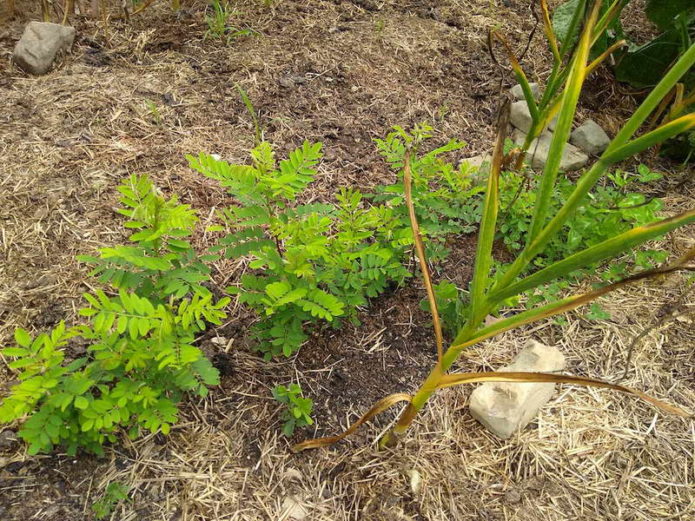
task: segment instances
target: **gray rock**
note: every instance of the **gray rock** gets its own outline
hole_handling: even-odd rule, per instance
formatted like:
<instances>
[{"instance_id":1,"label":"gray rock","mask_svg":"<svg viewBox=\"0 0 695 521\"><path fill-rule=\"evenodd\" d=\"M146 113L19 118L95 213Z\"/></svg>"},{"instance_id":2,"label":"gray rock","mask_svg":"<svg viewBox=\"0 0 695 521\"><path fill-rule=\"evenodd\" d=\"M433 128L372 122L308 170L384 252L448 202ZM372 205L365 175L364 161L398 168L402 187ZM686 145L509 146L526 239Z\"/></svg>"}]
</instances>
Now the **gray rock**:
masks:
<instances>
[{"instance_id":1,"label":"gray rock","mask_svg":"<svg viewBox=\"0 0 695 521\"><path fill-rule=\"evenodd\" d=\"M486 183L490 170L491 154L486 153L461 160L461 163L467 163L472 169L470 175L472 181L474 185L482 184Z\"/></svg>"},{"instance_id":2,"label":"gray rock","mask_svg":"<svg viewBox=\"0 0 695 521\"><path fill-rule=\"evenodd\" d=\"M503 439L509 438L517 431L524 428L536 415L542 406L546 404L554 392L555 385L551 383L502 383L488 382L475 389L471 395L469 408L472 416L492 432ZM517 356L512 364L500 369L500 371L517 372L555 372L565 368L565 359L561 352L556 348L531 340Z\"/></svg>"},{"instance_id":3,"label":"gray rock","mask_svg":"<svg viewBox=\"0 0 695 521\"><path fill-rule=\"evenodd\" d=\"M528 132L531 128L532 120L528 106L525 100L512 102L510 114L510 123L516 128L524 132ZM558 116L555 116L549 123L547 129L554 130L557 122Z\"/></svg>"},{"instance_id":4,"label":"gray rock","mask_svg":"<svg viewBox=\"0 0 695 521\"><path fill-rule=\"evenodd\" d=\"M75 28L52 23L34 21L27 25L22 36L14 48L13 59L24 71L36 75L42 75L49 71L59 53L69 50L73 43L75 35Z\"/></svg>"},{"instance_id":5,"label":"gray rock","mask_svg":"<svg viewBox=\"0 0 695 521\"><path fill-rule=\"evenodd\" d=\"M0 451L5 450L13 449L19 444L18 439L15 433L8 429L4 429L0 434Z\"/></svg>"},{"instance_id":6,"label":"gray rock","mask_svg":"<svg viewBox=\"0 0 695 521\"><path fill-rule=\"evenodd\" d=\"M515 100L524 100L523 90L520 84L516 84L510 91ZM536 100L539 98L540 93L538 84L534 82L529 84L533 95Z\"/></svg>"},{"instance_id":7,"label":"gray rock","mask_svg":"<svg viewBox=\"0 0 695 521\"><path fill-rule=\"evenodd\" d=\"M570 142L580 148L588 154L594 155L598 155L606 149L610 142L610 138L606 133L595 121L589 119L572 132L570 138Z\"/></svg>"},{"instance_id":8,"label":"gray rock","mask_svg":"<svg viewBox=\"0 0 695 521\"><path fill-rule=\"evenodd\" d=\"M528 132L531 128L532 120L530 112L526 103L524 100L520 100L511 104L510 121L514 127L524 132Z\"/></svg>"},{"instance_id":9,"label":"gray rock","mask_svg":"<svg viewBox=\"0 0 695 521\"><path fill-rule=\"evenodd\" d=\"M533 168L540 169L544 167L547 160L553 134L547 131L542 133L540 137L534 140L529 147L527 155L527 160ZM563 152L560 167L561 170L566 172L581 169L587 164L589 157L576 147L568 143ZM512 133L512 140L518 145L522 145L526 138L526 134L518 129Z\"/></svg>"}]
</instances>

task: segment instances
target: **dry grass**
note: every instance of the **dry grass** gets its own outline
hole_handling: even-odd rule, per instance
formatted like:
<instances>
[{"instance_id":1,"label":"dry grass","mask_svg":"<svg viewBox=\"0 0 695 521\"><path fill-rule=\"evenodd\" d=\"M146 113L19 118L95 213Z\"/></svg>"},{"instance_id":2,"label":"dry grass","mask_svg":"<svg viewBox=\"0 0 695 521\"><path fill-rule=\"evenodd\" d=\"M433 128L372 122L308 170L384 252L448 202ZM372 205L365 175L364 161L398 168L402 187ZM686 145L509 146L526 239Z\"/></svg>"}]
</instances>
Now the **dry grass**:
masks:
<instances>
[{"instance_id":1,"label":"dry grass","mask_svg":"<svg viewBox=\"0 0 695 521\"><path fill-rule=\"evenodd\" d=\"M183 154L203 150L242 160L252 142L252 129L233 84L242 83L258 109L267 135L283 152L306 138L325 141L328 154L312 198L325 199L343 183L364 188L392 179L369 140L385 133L390 125L433 121L441 139L460 136L471 144L465 156L484 151L491 139L501 77L484 50L485 27L500 23L520 50L533 23L524 1L510 1L510 8L484 1L443 1L435 10L426 2L337 2L286 1L267 11L250 1L238 3L240 25L250 25L264 36L233 41L230 47L201 40L204 29L199 9L177 21L164 5L152 8L130 26L114 20L107 38L96 23L79 21L77 46L58 71L41 78L26 78L5 60L0 63L0 171L0 336L6 339L16 325L42 329L74 316L81 292L88 289L74 256L124 238L114 214L116 184L129 173L149 172L161 186L197 207L206 221L225 200L221 190L188 170ZM665 417L633 399L604 391L561 389L530 429L503 443L487 433L465 412L469 389L442 391L416 424L403 448L379 454L369 442L386 426L383 420L334 449L291 456L288 441L278 435L278 410L268 391L277 381L297 378L322 401L316 433L334 433L366 409L362 402L347 410L336 407L320 377L341 366L339 356L308 372L302 359L265 364L243 349L243 315L233 309L238 333L220 332L234 341L226 357L233 372L208 400L186 405L184 419L167 439L155 435L108 451L106 460L59 456L28 458L17 444L0 452L0 519L88 519L91 504L114 479L131 485L133 502L120 506L113 520L285 520L302 508L308 520L620 520L687 519L695 517L695 426L692 421ZM465 356L465 369L493 368L506 364L530 336L559 345L568 358L570 372L617 381L623 374L625 349L662 306L676 300L683 290L683 277L638 285L603 301L613 318L596 324L573 314L565 327L548 324L489 342ZM651 331L636 348L627 384L695 411L695 328L683 318ZM393 323L405 341L417 342L430 332L426 324L418 325L417 299L395 311L388 304L369 311L377 317L369 330L357 330L323 340L328 344L345 342L345 352L362 352L366 364L379 364L385 351L401 346L384 328ZM581 109L613 130L635 104L620 87L600 78L591 84ZM693 184L678 186L678 171L662 184L669 212L693 206ZM432 345L421 345L403 355L409 366L426 367ZM7 58L23 24L17 23L0 32L1 52ZM536 37L526 60L539 76L546 69ZM665 245L681 251L693 238L691 229L671 235ZM218 265L220 285L238 276L239 265ZM2 365L0 391L13 378ZM402 391L410 391L415 382L405 378ZM212 355L224 350L211 344L206 346ZM197 243L207 245L210 238L201 233ZM158 118L147 106L157 105Z\"/></svg>"}]
</instances>

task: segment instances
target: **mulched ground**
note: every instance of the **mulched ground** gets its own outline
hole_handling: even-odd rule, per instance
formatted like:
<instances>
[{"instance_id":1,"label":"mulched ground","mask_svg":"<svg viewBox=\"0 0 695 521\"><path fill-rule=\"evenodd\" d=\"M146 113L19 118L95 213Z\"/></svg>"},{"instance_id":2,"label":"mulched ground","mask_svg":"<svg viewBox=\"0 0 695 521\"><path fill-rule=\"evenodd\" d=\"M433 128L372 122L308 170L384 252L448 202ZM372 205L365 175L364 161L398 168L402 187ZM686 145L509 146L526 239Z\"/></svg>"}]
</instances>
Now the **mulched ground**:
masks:
<instances>
[{"instance_id":1,"label":"mulched ground","mask_svg":"<svg viewBox=\"0 0 695 521\"><path fill-rule=\"evenodd\" d=\"M38 19L33 2L16 2L23 16L0 26L0 240L0 333L6 342L16 325L40 330L74 318L87 284L74 257L123 240L114 187L128 174L147 172L165 189L197 208L205 225L228 199L216 185L188 169L184 154L205 151L243 162L253 142L253 128L235 85L242 85L258 110L265 136L282 155L305 139L324 141L326 156L309 198L328 201L340 185L368 188L395 180L371 142L396 124L407 127L423 120L435 126L437 144L457 136L470 144L451 161L489 150L498 103L513 81L489 57L485 29L500 26L521 54L535 23L525 0L417 1L281 1L269 7L249 0L234 2L236 27L253 29L257 35L226 42L205 38L204 2L196 2L175 16L161 0L129 23L113 18L108 25L78 16L76 45L55 71L41 78L26 77L8 59L27 19ZM293 503L305 508L309 519L650 519L694 516L691 422L661 417L625 398L595 393L562 394L551 403L553 413L507 443L492 438L465 414L466 390L452 391L434 402L401 452L377 453L369 444L393 416L388 414L334 450L291 456L278 430L281 422L269 388L298 379L315 402L316 427L298 432L293 439L336 433L386 393L412 391L430 367L435 352L427 315L418 306L425 293L416 282L377 298L361 316L362 326L317 332L296 358L265 363L246 348L247 316L235 309L228 324L207 337L203 345L225 377L209 399L186 405L183 420L169 437L153 436L109 450L107 458L53 456L27 457L11 436L0 437L0 520L91 519L90 506L111 480L130 484L132 502L119 507L113 520L287 519ZM562 345L574 373L611 378L621 372L622 351L634 333L650 322L650 305L675 299L679 284L632 290L608 304L614 318L602 326L574 318L569 325L505 336L467 356L461 364L468 370L503 365L531 334ZM668 330L655 332L636 360L642 365L629 384L668 396L680 405L693 407L693 330L687 322L676 322ZM590 115L612 133L635 107L634 92L617 85L604 69L589 83L579 115ZM469 276L474 239L464 237L440 274L463 284ZM684 174L673 165L654 164L672 176L662 187L670 211L692 204L692 184L672 188ZM533 76L548 73L543 44L538 30L523 60ZM222 262L216 266L216 280L233 280L242 267ZM673 236L670 246L679 250L693 235ZM0 392L13 378L4 366L0 370ZM196 241L203 248L211 239L202 232ZM414 486L416 471L426 486Z\"/></svg>"}]
</instances>

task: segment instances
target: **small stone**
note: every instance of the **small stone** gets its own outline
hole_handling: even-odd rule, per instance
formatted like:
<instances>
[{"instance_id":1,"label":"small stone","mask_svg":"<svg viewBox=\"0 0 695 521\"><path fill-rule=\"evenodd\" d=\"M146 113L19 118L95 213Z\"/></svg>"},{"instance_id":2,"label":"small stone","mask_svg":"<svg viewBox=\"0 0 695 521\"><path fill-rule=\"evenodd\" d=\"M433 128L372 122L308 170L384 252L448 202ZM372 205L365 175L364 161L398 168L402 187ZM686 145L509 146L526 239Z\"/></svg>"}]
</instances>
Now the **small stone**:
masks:
<instances>
[{"instance_id":1,"label":"small stone","mask_svg":"<svg viewBox=\"0 0 695 521\"><path fill-rule=\"evenodd\" d=\"M410 478L410 485L412 493L418 495L422 487L422 479L421 475L417 469L408 470L408 474Z\"/></svg>"},{"instance_id":2,"label":"small stone","mask_svg":"<svg viewBox=\"0 0 695 521\"><path fill-rule=\"evenodd\" d=\"M515 504L520 502L522 498L522 497L519 491L515 489L509 489L505 494L504 499L505 497L505 502L509 504Z\"/></svg>"},{"instance_id":3,"label":"small stone","mask_svg":"<svg viewBox=\"0 0 695 521\"><path fill-rule=\"evenodd\" d=\"M503 439L509 438L517 431L524 428L537 414L540 409L553 395L555 387L554 383L522 383L488 382L475 389L471 395L469 408L472 416L492 432ZM499 370L509 372L556 372L565 368L565 359L561 352L556 348L531 340L511 364Z\"/></svg>"},{"instance_id":4,"label":"small stone","mask_svg":"<svg viewBox=\"0 0 695 521\"><path fill-rule=\"evenodd\" d=\"M282 512L285 517L281 517L284 519L289 519L299 521L306 519L308 515L308 511L306 509L302 504L297 501L297 499L291 496L287 496L283 501L282 506Z\"/></svg>"},{"instance_id":5,"label":"small stone","mask_svg":"<svg viewBox=\"0 0 695 521\"><path fill-rule=\"evenodd\" d=\"M283 478L287 481L292 482L292 481L299 482L302 480L302 473L298 470L294 468L287 468L283 474Z\"/></svg>"},{"instance_id":6,"label":"small stone","mask_svg":"<svg viewBox=\"0 0 695 521\"><path fill-rule=\"evenodd\" d=\"M488 153L482 154L461 160L461 163L467 163L471 168L470 176L474 185L482 184L486 183L490 170L491 154Z\"/></svg>"},{"instance_id":7,"label":"small stone","mask_svg":"<svg viewBox=\"0 0 695 521\"><path fill-rule=\"evenodd\" d=\"M593 155L598 155L604 151L608 146L610 142L610 138L602 128L594 121L589 119L571 133L570 142L578 147L588 154Z\"/></svg>"},{"instance_id":8,"label":"small stone","mask_svg":"<svg viewBox=\"0 0 695 521\"><path fill-rule=\"evenodd\" d=\"M0 432L0 451L5 450L9 450L15 448L18 444L18 440L16 435L12 430L7 429Z\"/></svg>"},{"instance_id":9,"label":"small stone","mask_svg":"<svg viewBox=\"0 0 695 521\"><path fill-rule=\"evenodd\" d=\"M523 90L520 84L516 84L510 91L515 100L525 100ZM537 100L540 92L538 84L534 82L529 84L533 97Z\"/></svg>"},{"instance_id":10,"label":"small stone","mask_svg":"<svg viewBox=\"0 0 695 521\"><path fill-rule=\"evenodd\" d=\"M527 159L533 168L542 169L547 161L553 134L547 131L542 133L540 137L533 141L530 146L527 153ZM589 159L581 150L570 144L566 144L561 161L560 169L566 172L581 169L586 165ZM512 140L518 145L522 145L526 138L526 134L518 129L512 133Z\"/></svg>"},{"instance_id":11,"label":"small stone","mask_svg":"<svg viewBox=\"0 0 695 521\"><path fill-rule=\"evenodd\" d=\"M57 55L62 52L69 50L73 43L75 35L75 28L53 23L33 21L27 25L22 36L16 45L13 54L14 61L26 72L36 75L46 74L52 66Z\"/></svg>"},{"instance_id":12,"label":"small stone","mask_svg":"<svg viewBox=\"0 0 695 521\"><path fill-rule=\"evenodd\" d=\"M531 115L525 100L513 102L511 106L510 121L514 127L524 132L528 132L531 128L532 120Z\"/></svg>"}]
</instances>

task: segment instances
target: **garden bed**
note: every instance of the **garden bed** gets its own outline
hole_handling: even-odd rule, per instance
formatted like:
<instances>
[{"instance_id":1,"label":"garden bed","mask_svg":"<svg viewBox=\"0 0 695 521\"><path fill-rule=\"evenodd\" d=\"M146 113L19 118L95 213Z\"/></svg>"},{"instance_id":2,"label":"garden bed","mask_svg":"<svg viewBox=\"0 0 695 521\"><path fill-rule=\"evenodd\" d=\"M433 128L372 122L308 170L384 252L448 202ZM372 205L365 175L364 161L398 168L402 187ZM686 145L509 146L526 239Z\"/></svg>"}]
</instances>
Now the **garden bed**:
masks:
<instances>
[{"instance_id":1,"label":"garden bed","mask_svg":"<svg viewBox=\"0 0 695 521\"><path fill-rule=\"evenodd\" d=\"M98 21L76 18L76 45L56 70L41 78L25 77L8 59L27 19L38 19L31 2L16 2L24 16L0 27L1 172L0 213L0 331L6 344L15 326L41 330L75 319L81 293L89 290L84 268L74 257L123 240L122 221L115 211L118 183L130 173L148 173L164 189L196 207L206 225L229 200L217 185L189 169L184 155L203 151L241 162L253 144L253 128L235 85L245 88L259 113L265 136L282 155L305 140L324 142L326 155L308 199L327 202L339 186L371 187L396 180L372 143L393 125L433 124L438 145L456 137L469 144L451 157L455 160L490 150L499 100L512 84L511 75L494 64L487 51L485 28L500 25L520 53L535 23L525 1L415 2L283 1L270 8L251 0L237 3L236 25L259 33L228 42L206 39L202 3L176 16L160 1L129 22L112 20L106 34ZM106 457L27 456L23 445L0 438L0 520L92 519L91 507L111 481L129 485L131 500L118 505L113 520L280 520L301 509L310 520L589 519L687 519L694 516L692 420L668 417L625 396L563 386L532 426L506 442L496 439L467 415L467 388L442 392L414 426L403 448L379 453L371 443L395 415L388 412L349 440L332 448L292 455L288 445L307 437L336 434L387 393L413 391L436 356L427 314L419 307L425 291L415 278L404 287L391 289L359 314L362 325L316 331L296 357L265 362L248 348L249 315L236 306L223 326L208 332L200 344L222 373L222 382L206 399L192 399L169 436L155 435L107 449ZM571 313L563 326L550 322L496 338L465 354L460 365L467 370L489 370L507 363L531 336L559 346L568 358L568 372L617 381L623 376L626 348L634 337L685 290L684 276L629 287L602 302L612 318L597 323ZM687 317L654 330L637 347L631 372L624 382L691 410L695 409L695 333ZM579 108L613 134L635 107L634 91L614 82L608 70L599 70L588 83ZM315 427L300 429L290 441L283 437L278 407L269 389L298 379L315 405ZM693 175L648 155L640 159L667 176L652 189L664 199L668 214L693 206ZM454 252L438 274L464 284L470 276L475 237L462 235L452 245ZM539 29L524 62L535 74L546 74L548 66ZM222 260L214 266L220 288L241 274L242 264ZM676 252L692 243L692 227L669 235L661 246ZM0 363L0 391L5 392L14 376ZM211 234L201 232L194 240L201 249L212 243Z\"/></svg>"}]
</instances>

